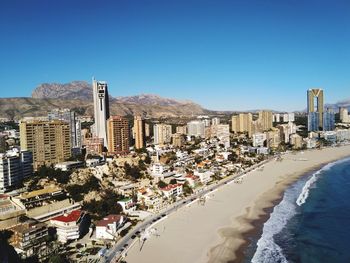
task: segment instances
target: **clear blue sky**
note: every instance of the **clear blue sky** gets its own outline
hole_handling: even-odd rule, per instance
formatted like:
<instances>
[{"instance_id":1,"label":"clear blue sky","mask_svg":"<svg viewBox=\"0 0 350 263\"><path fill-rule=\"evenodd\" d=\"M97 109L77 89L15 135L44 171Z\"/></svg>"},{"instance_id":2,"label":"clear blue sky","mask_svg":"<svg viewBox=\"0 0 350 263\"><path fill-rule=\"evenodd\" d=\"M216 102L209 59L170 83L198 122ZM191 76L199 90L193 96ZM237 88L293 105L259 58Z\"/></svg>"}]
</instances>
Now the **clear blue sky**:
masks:
<instances>
[{"instance_id":1,"label":"clear blue sky","mask_svg":"<svg viewBox=\"0 0 350 263\"><path fill-rule=\"evenodd\" d=\"M108 81L111 95L122 96L149 93L180 99L190 99L209 109L228 110L239 110L263 108L286 110L297 110L306 108L306 89L313 87L324 87L327 103L350 98L350 0L309 1L296 0L241 0L129 0L117 1L63 0L57 1L19 0L3 0L0 9L0 59L1 97L30 96L32 89L42 82L68 82L74 80L91 81L91 76Z\"/></svg>"}]
</instances>

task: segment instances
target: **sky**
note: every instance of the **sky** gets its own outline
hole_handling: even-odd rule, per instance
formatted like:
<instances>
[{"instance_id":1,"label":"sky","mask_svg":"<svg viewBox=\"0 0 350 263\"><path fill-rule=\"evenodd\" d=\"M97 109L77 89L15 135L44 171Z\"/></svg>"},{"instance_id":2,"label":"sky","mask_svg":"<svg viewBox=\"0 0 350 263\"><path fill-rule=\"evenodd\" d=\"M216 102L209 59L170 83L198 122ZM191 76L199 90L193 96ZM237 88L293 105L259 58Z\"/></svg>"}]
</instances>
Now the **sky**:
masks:
<instances>
[{"instance_id":1,"label":"sky","mask_svg":"<svg viewBox=\"0 0 350 263\"><path fill-rule=\"evenodd\" d=\"M54 82L65 83L75 80L84 80L91 82L91 77L108 82L110 94L115 97L150 93L172 98L192 100L206 108L216 110L236 110L267 109L291 111L306 109L306 90L315 87L324 89L326 102L331 103L350 98L350 1L330 0L254 0L117 0L113 1L69 0L52 1L48 0L2 0L0 11L0 61L1 97L26 97L31 95L32 90L40 84Z\"/></svg>"}]
</instances>

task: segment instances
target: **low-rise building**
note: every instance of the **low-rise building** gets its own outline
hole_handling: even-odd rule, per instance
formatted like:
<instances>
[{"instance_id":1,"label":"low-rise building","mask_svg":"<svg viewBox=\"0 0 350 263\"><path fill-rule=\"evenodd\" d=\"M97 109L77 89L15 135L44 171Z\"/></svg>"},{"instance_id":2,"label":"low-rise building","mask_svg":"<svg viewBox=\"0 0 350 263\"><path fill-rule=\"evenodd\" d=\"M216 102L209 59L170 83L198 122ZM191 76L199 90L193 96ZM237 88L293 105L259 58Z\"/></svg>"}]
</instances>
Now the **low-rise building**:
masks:
<instances>
[{"instance_id":1,"label":"low-rise building","mask_svg":"<svg viewBox=\"0 0 350 263\"><path fill-rule=\"evenodd\" d=\"M301 149L303 145L303 140L301 136L297 134L294 134L290 135L290 144L292 145L293 149Z\"/></svg>"},{"instance_id":2,"label":"low-rise building","mask_svg":"<svg viewBox=\"0 0 350 263\"><path fill-rule=\"evenodd\" d=\"M208 171L196 170L198 171L194 171L194 175L198 177L199 177L199 179L202 184L206 184L211 181L211 177L213 176L213 173L209 171Z\"/></svg>"},{"instance_id":3,"label":"low-rise building","mask_svg":"<svg viewBox=\"0 0 350 263\"><path fill-rule=\"evenodd\" d=\"M255 133L252 138L253 142L253 146L256 147L263 147L266 140L266 134L264 133Z\"/></svg>"},{"instance_id":4,"label":"low-rise building","mask_svg":"<svg viewBox=\"0 0 350 263\"><path fill-rule=\"evenodd\" d=\"M121 205L122 208L124 213L128 213L136 210L136 203L131 199L133 198L125 198L123 199L118 201L117 203Z\"/></svg>"},{"instance_id":5,"label":"low-rise building","mask_svg":"<svg viewBox=\"0 0 350 263\"><path fill-rule=\"evenodd\" d=\"M183 188L181 184L170 184L163 188L160 188L161 191L165 197L177 197L181 195L183 191Z\"/></svg>"},{"instance_id":6,"label":"low-rise building","mask_svg":"<svg viewBox=\"0 0 350 263\"><path fill-rule=\"evenodd\" d=\"M117 231L122 227L125 222L126 218L124 216L120 215L108 215L101 220L96 223L96 238L99 239L113 239L117 237Z\"/></svg>"},{"instance_id":7,"label":"low-rise building","mask_svg":"<svg viewBox=\"0 0 350 263\"><path fill-rule=\"evenodd\" d=\"M9 196L8 195L0 194L0 229L5 229L14 226L14 225L18 224L20 216L25 215L26 211L24 205L19 202L17 202Z\"/></svg>"},{"instance_id":8,"label":"low-rise building","mask_svg":"<svg viewBox=\"0 0 350 263\"><path fill-rule=\"evenodd\" d=\"M39 260L44 258L47 253L47 246L46 242L48 235L48 227L43 223L39 223L33 220L28 221L20 224L10 229L13 233L10 239L10 244L14 247L18 254L22 255L24 257L29 257L35 255L39 257Z\"/></svg>"},{"instance_id":9,"label":"low-rise building","mask_svg":"<svg viewBox=\"0 0 350 263\"><path fill-rule=\"evenodd\" d=\"M59 242L64 243L68 242L70 240L76 240L80 238L82 236L88 225L88 219L86 213L80 210L76 210L66 214L52 218L50 221L51 224L56 227L58 240Z\"/></svg>"}]
</instances>

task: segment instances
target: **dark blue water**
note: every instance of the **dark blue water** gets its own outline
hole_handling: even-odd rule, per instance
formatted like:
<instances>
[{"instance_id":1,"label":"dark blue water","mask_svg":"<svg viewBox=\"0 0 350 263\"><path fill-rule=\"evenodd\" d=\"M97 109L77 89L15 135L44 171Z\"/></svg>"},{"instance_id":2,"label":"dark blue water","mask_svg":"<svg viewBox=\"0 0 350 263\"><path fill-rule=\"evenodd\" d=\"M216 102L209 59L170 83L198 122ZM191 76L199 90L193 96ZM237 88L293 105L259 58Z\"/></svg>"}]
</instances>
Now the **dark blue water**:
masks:
<instances>
[{"instance_id":1,"label":"dark blue water","mask_svg":"<svg viewBox=\"0 0 350 263\"><path fill-rule=\"evenodd\" d=\"M298 181L286 190L282 201L274 209L269 219L264 225L262 237L252 243L246 252L246 262L298 262L315 263L350 262L350 159L346 159L328 165L319 170L309 174Z\"/></svg>"}]
</instances>

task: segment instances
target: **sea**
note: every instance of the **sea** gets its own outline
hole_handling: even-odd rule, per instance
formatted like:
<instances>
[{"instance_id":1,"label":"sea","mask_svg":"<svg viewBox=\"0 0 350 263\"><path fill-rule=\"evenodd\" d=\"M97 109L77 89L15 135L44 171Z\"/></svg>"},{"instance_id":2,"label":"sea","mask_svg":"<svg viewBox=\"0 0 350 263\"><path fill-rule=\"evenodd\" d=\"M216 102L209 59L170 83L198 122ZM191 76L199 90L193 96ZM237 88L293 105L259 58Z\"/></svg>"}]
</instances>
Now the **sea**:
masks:
<instances>
[{"instance_id":1,"label":"sea","mask_svg":"<svg viewBox=\"0 0 350 263\"><path fill-rule=\"evenodd\" d=\"M350 158L348 158L327 164L319 169L309 173L299 179L286 190L280 203L274 207L269 219L265 223L263 227L262 235L251 239L249 247L245 250L245 258L244 263L287 263L285 262L295 263L299 262L306 263L350 263Z\"/></svg>"}]
</instances>

